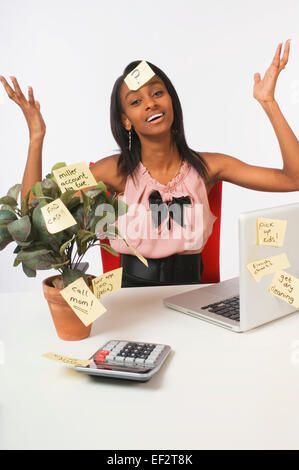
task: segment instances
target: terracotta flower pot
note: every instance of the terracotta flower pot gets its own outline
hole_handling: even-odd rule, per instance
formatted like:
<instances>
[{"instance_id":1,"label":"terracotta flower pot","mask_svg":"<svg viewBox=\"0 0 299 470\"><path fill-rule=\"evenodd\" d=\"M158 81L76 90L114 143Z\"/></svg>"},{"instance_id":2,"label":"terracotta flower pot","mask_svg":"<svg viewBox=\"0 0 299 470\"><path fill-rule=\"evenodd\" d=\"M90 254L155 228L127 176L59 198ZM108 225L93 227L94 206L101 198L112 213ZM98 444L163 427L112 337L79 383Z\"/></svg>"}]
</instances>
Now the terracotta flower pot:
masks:
<instances>
[{"instance_id":1,"label":"terracotta flower pot","mask_svg":"<svg viewBox=\"0 0 299 470\"><path fill-rule=\"evenodd\" d=\"M90 334L92 324L86 327L74 312L65 300L60 293L60 289L53 287L52 282L53 279L61 277L62 276L55 276L49 277L43 280L42 284L44 295L48 303L58 337L64 340L71 341L81 340L88 337ZM90 288L93 290L91 285Z\"/></svg>"}]
</instances>

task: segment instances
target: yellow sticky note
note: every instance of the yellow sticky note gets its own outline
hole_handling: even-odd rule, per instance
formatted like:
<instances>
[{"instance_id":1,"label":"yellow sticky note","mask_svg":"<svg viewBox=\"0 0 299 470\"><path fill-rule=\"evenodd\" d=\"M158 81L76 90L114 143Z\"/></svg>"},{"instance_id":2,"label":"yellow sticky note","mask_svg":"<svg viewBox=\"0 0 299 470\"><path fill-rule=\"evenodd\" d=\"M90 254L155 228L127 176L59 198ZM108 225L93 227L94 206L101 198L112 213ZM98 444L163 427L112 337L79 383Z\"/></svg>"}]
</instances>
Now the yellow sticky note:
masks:
<instances>
[{"instance_id":1,"label":"yellow sticky note","mask_svg":"<svg viewBox=\"0 0 299 470\"><path fill-rule=\"evenodd\" d=\"M130 90L137 90L148 81L155 75L155 73L151 68L146 61L141 61L134 70L129 73L124 79L125 82Z\"/></svg>"},{"instance_id":2,"label":"yellow sticky note","mask_svg":"<svg viewBox=\"0 0 299 470\"><path fill-rule=\"evenodd\" d=\"M57 183L63 194L66 190L79 190L88 187L97 185L97 183L94 177L85 162L75 164L59 168L53 171L54 176Z\"/></svg>"},{"instance_id":3,"label":"yellow sticky note","mask_svg":"<svg viewBox=\"0 0 299 470\"><path fill-rule=\"evenodd\" d=\"M69 357L60 355L52 352L49 352L42 355L42 356L50 359L53 360L76 366L80 366L85 367L89 365L94 360L83 360Z\"/></svg>"},{"instance_id":4,"label":"yellow sticky note","mask_svg":"<svg viewBox=\"0 0 299 470\"><path fill-rule=\"evenodd\" d=\"M299 279L282 270L280 270L275 273L270 287L268 290L270 293L291 305L293 305L297 308L299 308Z\"/></svg>"},{"instance_id":5,"label":"yellow sticky note","mask_svg":"<svg viewBox=\"0 0 299 470\"><path fill-rule=\"evenodd\" d=\"M138 252L131 244L130 245L124 237L123 239L126 244L131 250L138 259L144 264L148 267L148 263L146 259L140 254Z\"/></svg>"},{"instance_id":6,"label":"yellow sticky note","mask_svg":"<svg viewBox=\"0 0 299 470\"><path fill-rule=\"evenodd\" d=\"M92 280L94 294L98 299L105 295L120 289L122 280L122 274L123 268L121 267L103 274Z\"/></svg>"},{"instance_id":7,"label":"yellow sticky note","mask_svg":"<svg viewBox=\"0 0 299 470\"><path fill-rule=\"evenodd\" d=\"M59 292L70 306L74 312L84 324L86 326L87 326L94 321L106 311L105 307L102 305L89 288L83 278L81 277Z\"/></svg>"},{"instance_id":8,"label":"yellow sticky note","mask_svg":"<svg viewBox=\"0 0 299 470\"><path fill-rule=\"evenodd\" d=\"M270 274L278 270L284 269L289 267L290 265L289 261L286 254L282 252L282 254L267 258L264 258L247 264L246 267L251 275L255 281L259 282L261 278L265 275Z\"/></svg>"},{"instance_id":9,"label":"yellow sticky note","mask_svg":"<svg viewBox=\"0 0 299 470\"><path fill-rule=\"evenodd\" d=\"M63 202L59 198L54 201L41 208L42 213L49 233L53 234L59 232L76 224L76 221Z\"/></svg>"},{"instance_id":10,"label":"yellow sticky note","mask_svg":"<svg viewBox=\"0 0 299 470\"><path fill-rule=\"evenodd\" d=\"M286 220L273 219L265 218L256 218L257 228L257 244L260 245L278 246L283 246L284 237L286 228L287 222Z\"/></svg>"}]
</instances>

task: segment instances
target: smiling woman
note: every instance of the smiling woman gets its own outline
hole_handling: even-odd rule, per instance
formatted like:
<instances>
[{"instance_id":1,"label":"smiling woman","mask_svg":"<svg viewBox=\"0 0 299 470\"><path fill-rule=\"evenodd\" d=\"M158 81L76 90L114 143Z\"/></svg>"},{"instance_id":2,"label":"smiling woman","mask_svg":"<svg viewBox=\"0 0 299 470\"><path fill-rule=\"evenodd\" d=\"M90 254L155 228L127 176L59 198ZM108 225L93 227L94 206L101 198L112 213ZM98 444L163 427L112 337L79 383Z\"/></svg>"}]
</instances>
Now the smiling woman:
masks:
<instances>
[{"instance_id":1,"label":"smiling woman","mask_svg":"<svg viewBox=\"0 0 299 470\"><path fill-rule=\"evenodd\" d=\"M250 189L264 191L297 191L299 187L299 142L281 112L274 95L277 78L288 62L290 43L288 39L281 58L282 42L277 46L273 59L262 80L259 73L254 74L253 96L260 104L271 122L281 150L283 169L267 168L249 165L234 157L220 153L198 152L188 147L185 136L182 109L176 90L167 76L162 70L150 62L146 63L151 71L151 78L146 80L135 89L129 88L126 78L140 66L141 61L131 62L116 81L111 94L110 117L112 133L120 149L119 153L99 160L90 168L97 181L104 181L110 191L129 205L129 213L119 218L119 228L131 245L147 258L149 268L145 268L120 239L111 240L111 245L121 253L121 263L124 269L123 286L200 283L203 268L201 252L212 232L215 218L210 209L208 199L209 190L219 181L227 181ZM45 126L40 111L40 104L34 99L32 87L28 92L28 101L24 96L15 77L11 77L14 89L0 76L9 97L20 106L28 123L30 138L28 157L23 179L22 197L41 177L41 157Z\"/></svg>"}]
</instances>

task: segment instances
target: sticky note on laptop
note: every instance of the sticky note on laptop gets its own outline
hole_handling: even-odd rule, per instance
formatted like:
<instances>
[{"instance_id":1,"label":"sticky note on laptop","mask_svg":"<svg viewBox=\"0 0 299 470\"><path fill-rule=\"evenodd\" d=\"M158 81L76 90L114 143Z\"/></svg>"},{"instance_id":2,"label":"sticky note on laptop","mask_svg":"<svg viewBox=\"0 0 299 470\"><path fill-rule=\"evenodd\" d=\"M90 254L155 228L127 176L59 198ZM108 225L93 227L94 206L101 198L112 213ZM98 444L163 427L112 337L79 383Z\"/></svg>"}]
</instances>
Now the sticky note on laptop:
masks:
<instances>
[{"instance_id":1,"label":"sticky note on laptop","mask_svg":"<svg viewBox=\"0 0 299 470\"><path fill-rule=\"evenodd\" d=\"M291 305L293 305L297 308L299 308L299 279L282 270L280 270L275 273L271 285L268 290L271 294L280 299L286 302Z\"/></svg>"},{"instance_id":2,"label":"sticky note on laptop","mask_svg":"<svg viewBox=\"0 0 299 470\"><path fill-rule=\"evenodd\" d=\"M281 247L283 245L287 222L286 220L275 219L263 218L256 218L257 230L257 245L265 245Z\"/></svg>"},{"instance_id":3,"label":"sticky note on laptop","mask_svg":"<svg viewBox=\"0 0 299 470\"><path fill-rule=\"evenodd\" d=\"M247 264L246 267L251 275L255 281L259 282L261 278L265 275L273 273L278 270L281 270L289 267L290 265L289 261L286 254L283 253L278 255L271 257L260 259Z\"/></svg>"}]
</instances>

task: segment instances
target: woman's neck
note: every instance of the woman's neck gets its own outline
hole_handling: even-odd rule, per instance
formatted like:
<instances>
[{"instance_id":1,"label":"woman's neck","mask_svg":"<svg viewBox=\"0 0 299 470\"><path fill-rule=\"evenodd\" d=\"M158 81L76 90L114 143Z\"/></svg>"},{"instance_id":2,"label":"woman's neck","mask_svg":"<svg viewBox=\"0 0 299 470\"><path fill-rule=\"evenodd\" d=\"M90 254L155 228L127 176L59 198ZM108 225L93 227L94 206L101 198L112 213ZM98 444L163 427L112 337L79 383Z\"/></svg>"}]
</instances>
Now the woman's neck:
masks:
<instances>
[{"instance_id":1,"label":"woman's neck","mask_svg":"<svg viewBox=\"0 0 299 470\"><path fill-rule=\"evenodd\" d=\"M173 145L170 139L166 140L164 138L163 142L148 141L145 143L141 144L141 160L143 165L148 169L154 171L158 171L161 173L166 172L178 165L181 159L177 147Z\"/></svg>"}]
</instances>

